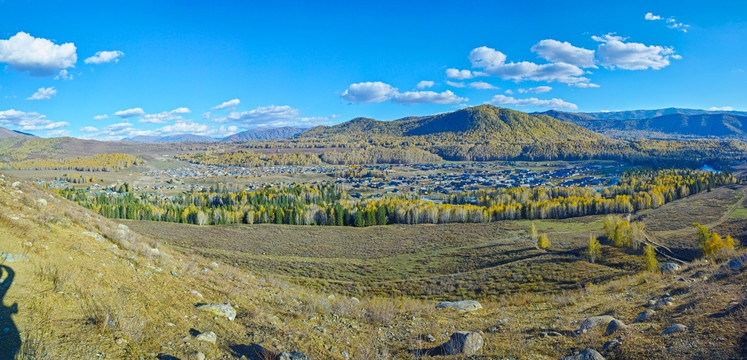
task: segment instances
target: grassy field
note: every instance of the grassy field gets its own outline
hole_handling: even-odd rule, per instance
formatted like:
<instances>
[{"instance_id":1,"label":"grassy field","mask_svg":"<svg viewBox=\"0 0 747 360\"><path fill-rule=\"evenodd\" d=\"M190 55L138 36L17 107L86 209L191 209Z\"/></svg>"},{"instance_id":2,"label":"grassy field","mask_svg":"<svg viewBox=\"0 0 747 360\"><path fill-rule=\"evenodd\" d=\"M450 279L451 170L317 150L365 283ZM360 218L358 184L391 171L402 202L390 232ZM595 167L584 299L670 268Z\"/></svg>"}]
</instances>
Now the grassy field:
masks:
<instances>
[{"instance_id":1,"label":"grassy field","mask_svg":"<svg viewBox=\"0 0 747 360\"><path fill-rule=\"evenodd\" d=\"M595 265L580 257L590 233L601 233L601 217L586 217L572 220L536 221L539 232L547 232L554 246L550 252L537 249L528 237L529 222L503 222L484 224L403 225L360 228L269 225L197 226L181 224L140 221L121 221L133 229L186 252L193 252L247 269L281 276L296 282L319 288L329 288L353 294L409 295L422 298L453 299L468 296L495 299L506 293L526 291L553 292L577 288L585 283L596 283L629 274L641 268L637 255L605 246L603 259Z\"/></svg>"}]
</instances>

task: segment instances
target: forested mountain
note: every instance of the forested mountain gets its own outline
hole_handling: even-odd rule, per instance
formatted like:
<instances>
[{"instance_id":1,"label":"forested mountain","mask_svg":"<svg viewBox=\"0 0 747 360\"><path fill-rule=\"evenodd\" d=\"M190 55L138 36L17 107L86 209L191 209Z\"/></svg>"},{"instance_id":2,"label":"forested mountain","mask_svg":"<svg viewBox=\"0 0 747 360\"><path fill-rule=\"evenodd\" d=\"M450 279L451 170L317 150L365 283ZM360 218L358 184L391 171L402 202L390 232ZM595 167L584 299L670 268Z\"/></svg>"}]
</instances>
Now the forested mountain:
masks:
<instances>
[{"instance_id":1,"label":"forested mountain","mask_svg":"<svg viewBox=\"0 0 747 360\"><path fill-rule=\"evenodd\" d=\"M382 121L366 118L358 118L333 126L319 126L308 131L299 137L304 138L328 138L340 136L351 138L364 138L380 136L402 137L421 136L434 140L480 141L522 143L537 141L604 140L603 136L570 123L558 120L549 116L538 114L530 114L489 105L484 105L457 110L453 112L421 117L411 117L390 121Z\"/></svg>"},{"instance_id":2,"label":"forested mountain","mask_svg":"<svg viewBox=\"0 0 747 360\"><path fill-rule=\"evenodd\" d=\"M0 139L5 138L15 137L19 136L34 137L34 135L14 130L11 130L6 128L0 127Z\"/></svg>"},{"instance_id":3,"label":"forested mountain","mask_svg":"<svg viewBox=\"0 0 747 360\"><path fill-rule=\"evenodd\" d=\"M222 139L222 141L236 142L247 141L263 141L283 139L288 139L305 132L309 128L293 127L272 127L270 128L256 128L228 136Z\"/></svg>"},{"instance_id":4,"label":"forested mountain","mask_svg":"<svg viewBox=\"0 0 747 360\"><path fill-rule=\"evenodd\" d=\"M739 111L708 110L698 109L675 108L668 108L648 110L607 111L601 112L575 113L569 113L552 110L541 113L551 116L556 117L555 115L575 117L574 116L588 117L596 119L614 119L618 120L633 119L645 119L674 114L693 115L720 114L747 116L747 112Z\"/></svg>"},{"instance_id":5,"label":"forested mountain","mask_svg":"<svg viewBox=\"0 0 747 360\"><path fill-rule=\"evenodd\" d=\"M707 112L699 114L674 113L648 118L601 118L596 116L603 113L570 113L554 111L542 113L561 120L571 122L578 125L613 137L630 138L726 138L747 139L747 115L741 115L737 112L719 113ZM662 109L655 112L666 112L673 110L688 112L697 112L702 110L674 109ZM629 116L635 116L637 112L625 112ZM641 112L653 112L653 110Z\"/></svg>"}]
</instances>

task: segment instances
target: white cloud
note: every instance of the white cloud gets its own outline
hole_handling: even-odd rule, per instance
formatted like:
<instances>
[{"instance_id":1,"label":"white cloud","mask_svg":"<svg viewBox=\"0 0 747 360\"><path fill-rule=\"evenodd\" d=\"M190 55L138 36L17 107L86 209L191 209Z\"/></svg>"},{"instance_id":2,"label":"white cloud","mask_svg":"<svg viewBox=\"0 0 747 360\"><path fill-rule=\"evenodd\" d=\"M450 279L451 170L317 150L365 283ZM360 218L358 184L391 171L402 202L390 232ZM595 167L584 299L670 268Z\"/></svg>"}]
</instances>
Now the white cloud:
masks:
<instances>
[{"instance_id":1,"label":"white cloud","mask_svg":"<svg viewBox=\"0 0 747 360\"><path fill-rule=\"evenodd\" d=\"M670 17L665 20L665 23L668 28L684 32L686 33L690 25L679 22L673 17ZM664 20L661 16L649 12L644 15L645 20L655 21Z\"/></svg>"},{"instance_id":2,"label":"white cloud","mask_svg":"<svg viewBox=\"0 0 747 360\"><path fill-rule=\"evenodd\" d=\"M447 78L450 78L460 80L470 79L474 77L487 75L483 72L466 70L461 70L453 68L446 69L446 74Z\"/></svg>"},{"instance_id":3,"label":"white cloud","mask_svg":"<svg viewBox=\"0 0 747 360\"><path fill-rule=\"evenodd\" d=\"M666 20L666 25L668 28L678 30L686 33L690 25L679 22L678 22L672 17L671 17Z\"/></svg>"},{"instance_id":4,"label":"white cloud","mask_svg":"<svg viewBox=\"0 0 747 360\"><path fill-rule=\"evenodd\" d=\"M271 105L269 106L261 107L248 111L241 112L233 111L228 114L228 116L220 118L217 118L213 121L220 122L236 122L248 124L264 123L274 121L287 121L297 118L299 112L298 110L287 105L279 106Z\"/></svg>"},{"instance_id":5,"label":"white cloud","mask_svg":"<svg viewBox=\"0 0 747 360\"><path fill-rule=\"evenodd\" d=\"M663 18L650 12L649 12L644 15L645 20L653 21L660 20Z\"/></svg>"},{"instance_id":6,"label":"white cloud","mask_svg":"<svg viewBox=\"0 0 747 360\"><path fill-rule=\"evenodd\" d=\"M498 89L499 88L489 83L480 81L476 81L478 82L473 82L469 84L469 86L475 89L486 90Z\"/></svg>"},{"instance_id":7,"label":"white cloud","mask_svg":"<svg viewBox=\"0 0 747 360\"><path fill-rule=\"evenodd\" d=\"M63 69L53 78L56 80L73 80L73 75L67 71L68 70Z\"/></svg>"},{"instance_id":8,"label":"white cloud","mask_svg":"<svg viewBox=\"0 0 747 360\"><path fill-rule=\"evenodd\" d=\"M459 97L449 90L439 93L432 91L410 91L402 93L397 93L392 99L393 102L405 104L409 105L426 103L433 104L452 104L464 101L468 101L468 99Z\"/></svg>"},{"instance_id":9,"label":"white cloud","mask_svg":"<svg viewBox=\"0 0 747 360\"><path fill-rule=\"evenodd\" d=\"M24 32L20 32L6 40L0 40L0 62L6 63L15 70L22 72L26 72L32 76L50 76L61 70L74 66L77 60L76 48L73 43L65 43L61 45L54 44L52 41L42 38L36 38Z\"/></svg>"},{"instance_id":10,"label":"white cloud","mask_svg":"<svg viewBox=\"0 0 747 360\"><path fill-rule=\"evenodd\" d=\"M711 111L733 111L733 107L730 106L716 107L715 106L708 109Z\"/></svg>"},{"instance_id":11,"label":"white cloud","mask_svg":"<svg viewBox=\"0 0 747 360\"><path fill-rule=\"evenodd\" d=\"M163 135L187 134L208 135L210 132L210 128L208 125L204 124L187 121L178 121L172 125L168 125L158 129L156 131Z\"/></svg>"},{"instance_id":12,"label":"white cloud","mask_svg":"<svg viewBox=\"0 0 747 360\"><path fill-rule=\"evenodd\" d=\"M466 84L463 82L458 82L448 81L448 80L446 81L447 85L458 88L462 88L466 87Z\"/></svg>"},{"instance_id":13,"label":"white cloud","mask_svg":"<svg viewBox=\"0 0 747 360\"><path fill-rule=\"evenodd\" d=\"M70 133L70 131L68 130L58 129L59 130L55 130L47 131L46 134L47 137L64 137L69 135Z\"/></svg>"},{"instance_id":14,"label":"white cloud","mask_svg":"<svg viewBox=\"0 0 747 360\"><path fill-rule=\"evenodd\" d=\"M434 81L429 81L423 80L425 81L421 81L415 86L419 89L423 89L432 87L436 84L435 83Z\"/></svg>"},{"instance_id":15,"label":"white cloud","mask_svg":"<svg viewBox=\"0 0 747 360\"><path fill-rule=\"evenodd\" d=\"M121 51L97 51L95 55L85 59L84 62L87 64L100 64L104 63L115 62L115 63L119 61L119 57L124 56L124 53Z\"/></svg>"},{"instance_id":16,"label":"white cloud","mask_svg":"<svg viewBox=\"0 0 747 360\"><path fill-rule=\"evenodd\" d=\"M39 88L34 94L30 96L27 100L44 100L49 99L58 93L54 87L50 87L48 88Z\"/></svg>"},{"instance_id":17,"label":"white cloud","mask_svg":"<svg viewBox=\"0 0 747 360\"><path fill-rule=\"evenodd\" d=\"M144 123L162 124L171 121L185 121L180 114L186 114L191 112L189 108L184 107L180 107L170 111L166 111L154 114L146 114L138 121Z\"/></svg>"},{"instance_id":18,"label":"white cloud","mask_svg":"<svg viewBox=\"0 0 747 360\"><path fill-rule=\"evenodd\" d=\"M142 108L138 107L137 108L133 108L125 110L118 111L113 114L121 118L128 118L132 117L141 116L145 114L144 110Z\"/></svg>"},{"instance_id":19,"label":"white cloud","mask_svg":"<svg viewBox=\"0 0 747 360\"><path fill-rule=\"evenodd\" d=\"M593 83L588 82L590 83L580 83L570 84L568 85L573 86L581 88L597 88L601 87L597 84Z\"/></svg>"},{"instance_id":20,"label":"white cloud","mask_svg":"<svg viewBox=\"0 0 747 360\"><path fill-rule=\"evenodd\" d=\"M388 84L377 81L375 82L364 82L352 84L342 93L341 97L348 101L358 103L376 103L383 102L388 100L397 93L397 89Z\"/></svg>"},{"instance_id":21,"label":"white cloud","mask_svg":"<svg viewBox=\"0 0 747 360\"><path fill-rule=\"evenodd\" d=\"M0 126L17 128L22 131L54 130L70 125L66 122L54 122L46 119L46 116L35 112L30 112L28 113L11 109L10 110L0 111Z\"/></svg>"},{"instance_id":22,"label":"white cloud","mask_svg":"<svg viewBox=\"0 0 747 360\"><path fill-rule=\"evenodd\" d=\"M87 126L79 129L81 130L79 131L84 132L95 132L99 131L99 129L95 127L89 126Z\"/></svg>"},{"instance_id":23,"label":"white cloud","mask_svg":"<svg viewBox=\"0 0 747 360\"><path fill-rule=\"evenodd\" d=\"M533 107L556 109L563 109L574 110L578 109L577 105L572 103L567 102L561 99L555 98L547 100L543 100L535 98L517 99L513 97L502 95L495 95L490 103L497 105L504 105L522 107L528 106Z\"/></svg>"},{"instance_id":24,"label":"white cloud","mask_svg":"<svg viewBox=\"0 0 747 360\"><path fill-rule=\"evenodd\" d=\"M101 114L103 115L97 115L93 117L93 119L98 121L99 120L103 120L108 118L110 117L106 114Z\"/></svg>"},{"instance_id":25,"label":"white cloud","mask_svg":"<svg viewBox=\"0 0 747 360\"><path fill-rule=\"evenodd\" d=\"M439 93L432 91L408 91L401 94L397 88L382 82L364 82L360 83L352 84L342 93L341 97L346 100L358 103L378 103L390 100L393 102L410 105L420 103L443 104L451 104L459 102L466 99L459 97L449 90Z\"/></svg>"},{"instance_id":26,"label":"white cloud","mask_svg":"<svg viewBox=\"0 0 747 360\"><path fill-rule=\"evenodd\" d=\"M551 39L546 39L540 41L530 49L541 57L551 62L571 64L582 68L595 67L594 62L594 50L590 50L574 46L567 42L562 42Z\"/></svg>"},{"instance_id":27,"label":"white cloud","mask_svg":"<svg viewBox=\"0 0 747 360\"><path fill-rule=\"evenodd\" d=\"M575 65L564 63L558 63L538 64L526 61L518 62L506 62L506 56L502 53L494 49L483 46L470 51L469 59L474 67L481 68L491 75L500 77L505 80L523 81L527 80L536 81L544 81L549 82L556 81L569 84L588 82L590 80L582 76L585 72L581 68Z\"/></svg>"},{"instance_id":28,"label":"white cloud","mask_svg":"<svg viewBox=\"0 0 747 360\"><path fill-rule=\"evenodd\" d=\"M205 120L209 120L211 116L211 112L205 112L202 114L202 118Z\"/></svg>"},{"instance_id":29,"label":"white cloud","mask_svg":"<svg viewBox=\"0 0 747 360\"><path fill-rule=\"evenodd\" d=\"M598 58L600 64L609 68L618 68L628 70L641 70L652 69L657 70L665 67L670 64L669 58L674 55L674 51L671 47L667 47L651 45L648 46L640 43L624 42L625 38L609 34L602 36L592 36L593 40L600 42L597 51Z\"/></svg>"},{"instance_id":30,"label":"white cloud","mask_svg":"<svg viewBox=\"0 0 747 360\"><path fill-rule=\"evenodd\" d=\"M552 87L548 86L536 86L538 87L534 87L526 89L518 89L519 94L520 93L544 93L548 92L552 90Z\"/></svg>"},{"instance_id":31,"label":"white cloud","mask_svg":"<svg viewBox=\"0 0 747 360\"><path fill-rule=\"evenodd\" d=\"M210 109L215 110L220 110L225 109L229 107L234 107L240 104L240 99L236 98L224 102L219 105L215 106Z\"/></svg>"},{"instance_id":32,"label":"white cloud","mask_svg":"<svg viewBox=\"0 0 747 360\"><path fill-rule=\"evenodd\" d=\"M508 89L504 91L505 94L509 94L510 95L514 93L511 89Z\"/></svg>"},{"instance_id":33,"label":"white cloud","mask_svg":"<svg viewBox=\"0 0 747 360\"><path fill-rule=\"evenodd\" d=\"M334 115L323 117L299 117L299 110L287 105L280 106L270 105L243 112L233 111L224 117L216 117L213 121L220 123L228 123L233 122L241 124L243 128L256 127L273 127L294 126L307 127L325 124L329 124L331 119L338 117L338 115ZM239 127L231 126L221 126L216 134L224 134L227 132L236 133Z\"/></svg>"}]
</instances>

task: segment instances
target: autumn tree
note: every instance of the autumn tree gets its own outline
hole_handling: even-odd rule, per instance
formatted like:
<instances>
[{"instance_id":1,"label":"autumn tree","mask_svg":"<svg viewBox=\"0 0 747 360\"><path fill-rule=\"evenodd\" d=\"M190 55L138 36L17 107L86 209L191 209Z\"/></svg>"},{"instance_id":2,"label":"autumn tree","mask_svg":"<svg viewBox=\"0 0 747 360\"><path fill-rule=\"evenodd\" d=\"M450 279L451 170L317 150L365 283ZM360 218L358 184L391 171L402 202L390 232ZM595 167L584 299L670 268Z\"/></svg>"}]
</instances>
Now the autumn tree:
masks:
<instances>
[{"instance_id":1,"label":"autumn tree","mask_svg":"<svg viewBox=\"0 0 747 360\"><path fill-rule=\"evenodd\" d=\"M601 245L596 236L590 235L589 239L585 253L586 258L592 263L595 263L596 260L601 257Z\"/></svg>"},{"instance_id":2,"label":"autumn tree","mask_svg":"<svg viewBox=\"0 0 747 360\"><path fill-rule=\"evenodd\" d=\"M546 250L550 248L551 244L547 234L542 233L544 234L540 235L537 243L537 247L541 249L545 249Z\"/></svg>"},{"instance_id":3,"label":"autumn tree","mask_svg":"<svg viewBox=\"0 0 747 360\"><path fill-rule=\"evenodd\" d=\"M656 258L656 254L654 246L648 242L644 248L644 260L646 267L648 271L658 271L658 263Z\"/></svg>"}]
</instances>

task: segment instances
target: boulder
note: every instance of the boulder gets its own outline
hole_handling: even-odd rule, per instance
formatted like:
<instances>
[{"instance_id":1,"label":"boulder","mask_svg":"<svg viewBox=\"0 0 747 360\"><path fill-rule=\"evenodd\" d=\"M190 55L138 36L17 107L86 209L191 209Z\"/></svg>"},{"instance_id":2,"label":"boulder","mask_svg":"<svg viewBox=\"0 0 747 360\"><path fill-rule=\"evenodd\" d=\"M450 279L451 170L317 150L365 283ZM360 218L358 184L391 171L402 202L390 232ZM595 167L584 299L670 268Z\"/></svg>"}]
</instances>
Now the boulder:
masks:
<instances>
[{"instance_id":1,"label":"boulder","mask_svg":"<svg viewBox=\"0 0 747 360\"><path fill-rule=\"evenodd\" d=\"M457 309L455 310L468 312L483 309L480 303L476 301L472 300L461 300L463 301L449 302L443 302L439 303L436 307L437 309L450 308Z\"/></svg>"},{"instance_id":2,"label":"boulder","mask_svg":"<svg viewBox=\"0 0 747 360\"><path fill-rule=\"evenodd\" d=\"M202 352L198 351L195 351L191 354L190 359L191 360L205 360L206 358L206 357Z\"/></svg>"},{"instance_id":3,"label":"boulder","mask_svg":"<svg viewBox=\"0 0 747 360\"><path fill-rule=\"evenodd\" d=\"M197 305L196 308L200 310L205 311L212 313L217 316L225 317L232 322L236 316L236 312L234 308L228 303L213 303L211 304L205 304Z\"/></svg>"},{"instance_id":4,"label":"boulder","mask_svg":"<svg viewBox=\"0 0 747 360\"><path fill-rule=\"evenodd\" d=\"M476 354L484 345L484 341L482 336L476 332L460 331L452 334L449 341L445 343L441 346L442 351L442 355L461 355L470 356Z\"/></svg>"},{"instance_id":5,"label":"boulder","mask_svg":"<svg viewBox=\"0 0 747 360\"><path fill-rule=\"evenodd\" d=\"M217 336L214 332L210 331L209 332L205 332L198 334L195 338L200 341L208 342L214 344L217 342Z\"/></svg>"},{"instance_id":6,"label":"boulder","mask_svg":"<svg viewBox=\"0 0 747 360\"><path fill-rule=\"evenodd\" d=\"M608 341L603 345L602 351L605 352L609 352L614 350L619 347L621 343L618 339L613 339Z\"/></svg>"},{"instance_id":7,"label":"boulder","mask_svg":"<svg viewBox=\"0 0 747 360\"><path fill-rule=\"evenodd\" d=\"M652 306L656 309L658 309L671 306L674 304L674 299L671 297L667 296L655 302L654 306Z\"/></svg>"},{"instance_id":8,"label":"boulder","mask_svg":"<svg viewBox=\"0 0 747 360\"><path fill-rule=\"evenodd\" d=\"M595 316L587 318L582 322L577 332L584 332L590 329L600 326L607 326L611 321L616 320L614 317L607 315L603 315L599 316Z\"/></svg>"},{"instance_id":9,"label":"boulder","mask_svg":"<svg viewBox=\"0 0 747 360\"><path fill-rule=\"evenodd\" d=\"M610 321L606 329L605 336L611 335L612 334L618 331L627 329L627 326L621 321L616 319L611 321Z\"/></svg>"},{"instance_id":10,"label":"boulder","mask_svg":"<svg viewBox=\"0 0 747 360\"><path fill-rule=\"evenodd\" d=\"M561 359L562 360L605 360L605 358L598 352L592 349L588 348L583 351L575 355L566 357Z\"/></svg>"},{"instance_id":11,"label":"boulder","mask_svg":"<svg viewBox=\"0 0 747 360\"><path fill-rule=\"evenodd\" d=\"M0 263L5 262L11 263L14 262L27 262L30 260L29 259L26 255L22 254L18 254L4 253L0 252Z\"/></svg>"},{"instance_id":12,"label":"boulder","mask_svg":"<svg viewBox=\"0 0 747 360\"><path fill-rule=\"evenodd\" d=\"M743 268L747 265L747 254L744 254L744 255L734 258L728 261L725 266L730 271L738 271Z\"/></svg>"},{"instance_id":13,"label":"boulder","mask_svg":"<svg viewBox=\"0 0 747 360\"><path fill-rule=\"evenodd\" d=\"M644 322L650 320L656 313L654 310L648 309L639 314L634 321L635 322Z\"/></svg>"},{"instance_id":14,"label":"boulder","mask_svg":"<svg viewBox=\"0 0 747 360\"><path fill-rule=\"evenodd\" d=\"M660 268L661 273L666 273L673 274L680 271L681 270L681 266L679 264L671 262L665 262Z\"/></svg>"},{"instance_id":15,"label":"boulder","mask_svg":"<svg viewBox=\"0 0 747 360\"><path fill-rule=\"evenodd\" d=\"M662 333L662 335L666 335L676 333L683 332L687 331L687 326L680 324L675 324L665 329Z\"/></svg>"},{"instance_id":16,"label":"boulder","mask_svg":"<svg viewBox=\"0 0 747 360\"><path fill-rule=\"evenodd\" d=\"M294 351L289 353L287 352L283 352L279 354L276 358L276 360L308 360L308 357L304 354L300 352L296 351Z\"/></svg>"}]
</instances>

